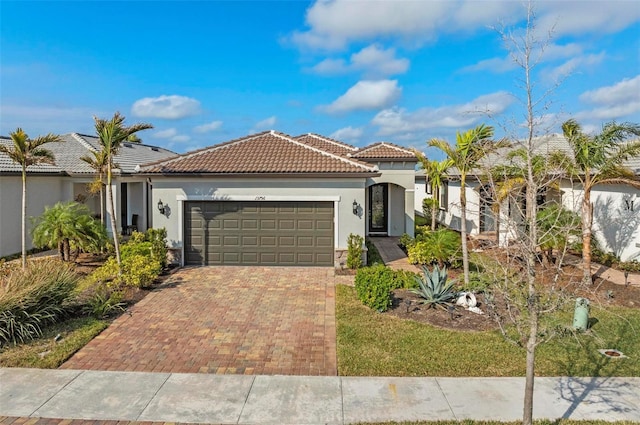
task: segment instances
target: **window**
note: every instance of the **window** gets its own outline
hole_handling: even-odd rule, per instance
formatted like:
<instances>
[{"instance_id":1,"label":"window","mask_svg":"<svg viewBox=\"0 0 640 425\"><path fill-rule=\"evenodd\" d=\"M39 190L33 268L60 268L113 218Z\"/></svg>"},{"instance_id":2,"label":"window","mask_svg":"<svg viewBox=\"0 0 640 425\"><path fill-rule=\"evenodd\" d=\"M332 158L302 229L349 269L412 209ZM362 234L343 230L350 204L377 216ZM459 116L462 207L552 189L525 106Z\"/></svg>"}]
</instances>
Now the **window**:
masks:
<instances>
[{"instance_id":1,"label":"window","mask_svg":"<svg viewBox=\"0 0 640 425\"><path fill-rule=\"evenodd\" d=\"M440 193L439 206L441 210L448 211L448 183L446 180L442 185L440 189Z\"/></svg>"}]
</instances>

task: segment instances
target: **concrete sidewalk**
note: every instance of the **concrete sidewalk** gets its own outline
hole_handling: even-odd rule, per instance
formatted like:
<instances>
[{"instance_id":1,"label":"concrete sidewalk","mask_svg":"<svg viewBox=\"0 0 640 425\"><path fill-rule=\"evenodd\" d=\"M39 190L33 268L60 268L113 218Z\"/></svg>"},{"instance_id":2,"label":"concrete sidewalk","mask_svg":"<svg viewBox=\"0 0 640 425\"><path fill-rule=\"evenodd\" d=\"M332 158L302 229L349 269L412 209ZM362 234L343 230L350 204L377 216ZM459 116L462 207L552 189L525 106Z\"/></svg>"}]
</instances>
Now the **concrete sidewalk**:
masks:
<instances>
[{"instance_id":1,"label":"concrete sidewalk","mask_svg":"<svg viewBox=\"0 0 640 425\"><path fill-rule=\"evenodd\" d=\"M484 420L515 421L521 419L524 378L416 378L370 377L263 376L120 372L2 368L0 372L0 416L104 420L239 424L338 424L362 422L477 419ZM559 378L537 378L535 386L535 418L560 418L640 421L640 378Z\"/></svg>"}]
</instances>

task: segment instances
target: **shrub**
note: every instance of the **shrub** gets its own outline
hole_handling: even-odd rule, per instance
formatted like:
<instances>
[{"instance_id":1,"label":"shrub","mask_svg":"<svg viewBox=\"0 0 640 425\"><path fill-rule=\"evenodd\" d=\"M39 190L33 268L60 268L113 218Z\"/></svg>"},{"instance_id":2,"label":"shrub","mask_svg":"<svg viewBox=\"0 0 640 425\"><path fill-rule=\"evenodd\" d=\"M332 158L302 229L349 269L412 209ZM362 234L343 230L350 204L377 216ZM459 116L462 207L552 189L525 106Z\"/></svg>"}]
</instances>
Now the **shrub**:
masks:
<instances>
[{"instance_id":1,"label":"shrub","mask_svg":"<svg viewBox=\"0 0 640 425\"><path fill-rule=\"evenodd\" d=\"M637 260L632 260L624 262L620 262L618 266L621 270L631 272L640 272L640 262Z\"/></svg>"},{"instance_id":2,"label":"shrub","mask_svg":"<svg viewBox=\"0 0 640 425\"><path fill-rule=\"evenodd\" d=\"M104 318L115 312L119 312L124 311L125 304L123 301L123 293L118 290L112 290L105 285L99 284L87 295L83 303L84 305L83 312L98 319Z\"/></svg>"},{"instance_id":3,"label":"shrub","mask_svg":"<svg viewBox=\"0 0 640 425\"><path fill-rule=\"evenodd\" d=\"M393 280L393 271L384 265L374 265L376 266L367 267L359 269L355 278L355 287L358 298L364 305L381 312L386 311L391 305L391 288Z\"/></svg>"},{"instance_id":4,"label":"shrub","mask_svg":"<svg viewBox=\"0 0 640 425\"><path fill-rule=\"evenodd\" d=\"M425 267L423 267L423 276L416 277L419 288L410 290L414 293L423 298L422 302L430 306L438 306L443 308L451 304L451 301L456 298L456 293L453 289L456 281L447 281L448 277L446 267L440 269L436 264L431 272Z\"/></svg>"},{"instance_id":5,"label":"shrub","mask_svg":"<svg viewBox=\"0 0 640 425\"><path fill-rule=\"evenodd\" d=\"M26 270L16 270L0 282L0 343L11 343L23 342L41 336L43 327L61 319L71 307L69 302L79 279L78 275L72 270L71 266L56 260L45 259L32 262Z\"/></svg>"},{"instance_id":6,"label":"shrub","mask_svg":"<svg viewBox=\"0 0 640 425\"><path fill-rule=\"evenodd\" d=\"M419 274L406 270L392 270L393 276L391 287L392 290L401 288L408 289L417 288L418 284L416 278Z\"/></svg>"},{"instance_id":7,"label":"shrub","mask_svg":"<svg viewBox=\"0 0 640 425\"><path fill-rule=\"evenodd\" d=\"M167 267L167 255L168 251L167 244L167 232L166 228L155 229L151 228L146 231L145 236L145 241L151 243L151 252L155 260L159 262L162 268Z\"/></svg>"},{"instance_id":8,"label":"shrub","mask_svg":"<svg viewBox=\"0 0 640 425\"><path fill-rule=\"evenodd\" d=\"M363 266L362 260L364 237L352 233L348 236L347 267L351 269L357 269Z\"/></svg>"},{"instance_id":9,"label":"shrub","mask_svg":"<svg viewBox=\"0 0 640 425\"><path fill-rule=\"evenodd\" d=\"M413 264L421 264L428 265L436 263L442 267L443 265L457 266L460 264L462 251L460 237L458 233L447 229L439 229L439 230L427 233L419 239L408 248L408 254L409 262Z\"/></svg>"},{"instance_id":10,"label":"shrub","mask_svg":"<svg viewBox=\"0 0 640 425\"><path fill-rule=\"evenodd\" d=\"M422 204L423 212L425 217L428 218L432 217L433 211L433 209L435 209L437 214L439 207L439 203L437 199L433 198L424 198Z\"/></svg>"},{"instance_id":11,"label":"shrub","mask_svg":"<svg viewBox=\"0 0 640 425\"><path fill-rule=\"evenodd\" d=\"M409 246L413 244L414 240L415 239L406 233L404 233L399 239L399 244L401 248L406 250Z\"/></svg>"}]
</instances>

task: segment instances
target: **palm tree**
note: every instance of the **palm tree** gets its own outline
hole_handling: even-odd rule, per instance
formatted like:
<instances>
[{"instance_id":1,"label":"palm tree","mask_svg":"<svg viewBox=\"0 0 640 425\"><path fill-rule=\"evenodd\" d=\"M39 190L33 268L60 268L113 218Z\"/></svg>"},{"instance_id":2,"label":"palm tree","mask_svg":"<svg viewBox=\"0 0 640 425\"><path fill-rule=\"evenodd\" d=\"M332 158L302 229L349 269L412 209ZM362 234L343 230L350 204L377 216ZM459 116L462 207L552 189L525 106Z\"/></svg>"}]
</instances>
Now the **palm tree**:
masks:
<instances>
[{"instance_id":1,"label":"palm tree","mask_svg":"<svg viewBox=\"0 0 640 425\"><path fill-rule=\"evenodd\" d=\"M110 120L94 117L96 132L99 138L102 149L105 153L107 158L106 179L106 187L111 228L113 236L117 263L120 265L121 261L119 245L117 234L117 228L112 189L112 173L114 165L114 157L118 152L123 142L127 141L129 137L139 131L153 128L151 124L140 123L129 126L124 125L125 118L117 111Z\"/></svg>"},{"instance_id":2,"label":"palm tree","mask_svg":"<svg viewBox=\"0 0 640 425\"><path fill-rule=\"evenodd\" d=\"M461 238L462 246L464 277L465 286L469 284L469 263L467 241L466 216L466 179L468 174L479 165L480 160L488 154L507 145L503 142L495 142L491 140L494 134L493 127L482 124L463 133L456 132L456 145L452 146L442 139L430 139L429 146L436 147L443 151L451 162L451 166L455 167L458 170L460 177Z\"/></svg>"},{"instance_id":3,"label":"palm tree","mask_svg":"<svg viewBox=\"0 0 640 425\"><path fill-rule=\"evenodd\" d=\"M21 128L18 128L13 132L9 134L14 146L10 148L4 145L0 145L0 151L6 154L16 163L22 167L22 207L21 218L22 268L26 270L26 172L28 166L44 163L54 163L54 156L49 150L42 148L43 144L63 141L59 136L50 133L44 136L40 136L35 139L31 140L25 132Z\"/></svg>"},{"instance_id":4,"label":"palm tree","mask_svg":"<svg viewBox=\"0 0 640 425\"><path fill-rule=\"evenodd\" d=\"M428 179L427 184L430 184L433 202L431 210L431 229L435 231L437 214L440 196L440 190L447 171L453 164L449 158L441 161L434 160L430 160L421 153L416 150L414 152L422 166Z\"/></svg>"},{"instance_id":5,"label":"palm tree","mask_svg":"<svg viewBox=\"0 0 640 425\"><path fill-rule=\"evenodd\" d=\"M76 248L76 255L81 251L99 251L106 240L106 232L104 226L92 218L90 210L87 206L72 201L65 203L58 202L52 207L47 207L42 215L37 218L33 233L34 245L41 247L45 246L52 247L57 246L61 261L72 261L71 249Z\"/></svg>"},{"instance_id":6,"label":"palm tree","mask_svg":"<svg viewBox=\"0 0 640 425\"><path fill-rule=\"evenodd\" d=\"M591 274L591 242L593 218L593 206L591 202L591 191L598 184L625 184L640 189L640 179L628 168L622 164L631 157L640 156L640 141L622 143L630 137L635 136L640 136L640 125L633 123L626 123L620 124L613 122L605 124L600 133L592 136L585 134L576 120L571 119L562 124L563 134L571 146L572 156L567 158L567 167L573 179L578 181L582 187L583 195L581 204L583 256L583 283L588 284L592 283Z\"/></svg>"},{"instance_id":7,"label":"palm tree","mask_svg":"<svg viewBox=\"0 0 640 425\"><path fill-rule=\"evenodd\" d=\"M84 156L80 158L83 161L96 171L96 178L92 185L97 185L100 197L100 220L103 225L104 223L104 198L103 193L104 181L104 177L107 171L107 163L108 157L105 150L101 150L99 151L91 151L93 157L88 156ZM117 168L117 164L113 165ZM91 192L95 194L95 190Z\"/></svg>"}]
</instances>

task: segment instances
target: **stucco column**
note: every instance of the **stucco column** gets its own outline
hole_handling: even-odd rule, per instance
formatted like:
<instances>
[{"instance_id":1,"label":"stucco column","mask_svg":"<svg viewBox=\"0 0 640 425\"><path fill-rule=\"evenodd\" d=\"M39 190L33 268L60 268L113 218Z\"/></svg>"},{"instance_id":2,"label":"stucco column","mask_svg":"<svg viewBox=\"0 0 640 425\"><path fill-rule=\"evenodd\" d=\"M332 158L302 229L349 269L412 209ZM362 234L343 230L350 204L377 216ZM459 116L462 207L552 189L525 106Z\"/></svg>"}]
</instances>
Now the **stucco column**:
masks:
<instances>
[{"instance_id":1,"label":"stucco column","mask_svg":"<svg viewBox=\"0 0 640 425\"><path fill-rule=\"evenodd\" d=\"M405 232L412 237L414 237L415 223L415 199L415 190L411 189L405 189Z\"/></svg>"},{"instance_id":2,"label":"stucco column","mask_svg":"<svg viewBox=\"0 0 640 425\"><path fill-rule=\"evenodd\" d=\"M116 222L116 227L120 233L121 231L120 204L119 200L121 196L120 181L113 179L112 182L112 192L114 204L114 210ZM106 197L106 189L105 194L106 199L105 206L106 209L105 214L105 221L107 229L108 234L111 234L110 217L110 210L111 212L110 203L111 201L107 195Z\"/></svg>"}]
</instances>

